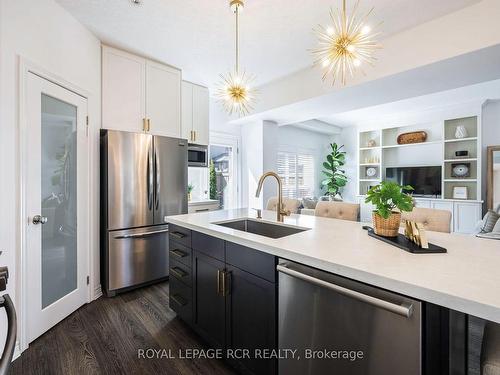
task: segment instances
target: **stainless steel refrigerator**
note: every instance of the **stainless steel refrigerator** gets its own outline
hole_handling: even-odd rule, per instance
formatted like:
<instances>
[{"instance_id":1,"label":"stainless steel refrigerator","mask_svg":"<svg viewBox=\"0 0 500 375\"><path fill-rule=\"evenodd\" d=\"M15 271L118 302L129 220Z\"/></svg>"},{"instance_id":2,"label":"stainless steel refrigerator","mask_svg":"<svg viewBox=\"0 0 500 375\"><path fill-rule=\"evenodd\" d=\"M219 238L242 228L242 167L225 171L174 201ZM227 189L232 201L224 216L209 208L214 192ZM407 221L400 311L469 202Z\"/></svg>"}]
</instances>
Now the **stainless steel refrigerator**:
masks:
<instances>
[{"instance_id":1,"label":"stainless steel refrigerator","mask_svg":"<svg viewBox=\"0 0 500 375\"><path fill-rule=\"evenodd\" d=\"M100 142L101 248L101 282L104 294L107 296L168 277L168 226L165 220L165 216L187 213L187 140L160 136L111 130L101 130Z\"/></svg>"}]
</instances>

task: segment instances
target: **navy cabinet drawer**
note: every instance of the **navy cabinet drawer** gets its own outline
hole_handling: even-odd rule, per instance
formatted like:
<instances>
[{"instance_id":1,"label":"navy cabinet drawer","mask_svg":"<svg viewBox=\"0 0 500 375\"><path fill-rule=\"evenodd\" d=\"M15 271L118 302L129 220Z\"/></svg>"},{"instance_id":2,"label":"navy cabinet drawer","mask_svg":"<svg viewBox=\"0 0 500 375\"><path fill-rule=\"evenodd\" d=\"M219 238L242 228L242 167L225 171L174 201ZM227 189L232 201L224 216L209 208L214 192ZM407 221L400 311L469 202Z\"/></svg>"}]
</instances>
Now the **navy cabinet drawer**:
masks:
<instances>
[{"instance_id":1,"label":"navy cabinet drawer","mask_svg":"<svg viewBox=\"0 0 500 375\"><path fill-rule=\"evenodd\" d=\"M193 310L192 297L192 289L178 280L174 277L175 278L170 278L169 285L169 304L170 308L176 312L184 321L190 324L192 323Z\"/></svg>"},{"instance_id":2,"label":"navy cabinet drawer","mask_svg":"<svg viewBox=\"0 0 500 375\"><path fill-rule=\"evenodd\" d=\"M190 267L178 261L171 257L170 259L169 272L170 280L174 277L188 286L192 286L192 272Z\"/></svg>"},{"instance_id":3,"label":"navy cabinet drawer","mask_svg":"<svg viewBox=\"0 0 500 375\"><path fill-rule=\"evenodd\" d=\"M169 243L169 259L171 260L178 261L190 267L191 267L192 257L192 252L191 248L185 246L175 242L171 241Z\"/></svg>"},{"instance_id":4,"label":"navy cabinet drawer","mask_svg":"<svg viewBox=\"0 0 500 375\"><path fill-rule=\"evenodd\" d=\"M224 240L206 235L198 232L192 231L192 248L197 251L211 257L219 260L224 261L225 257L225 251Z\"/></svg>"},{"instance_id":5,"label":"navy cabinet drawer","mask_svg":"<svg viewBox=\"0 0 500 375\"><path fill-rule=\"evenodd\" d=\"M261 252L260 251L230 242L226 242L226 263L232 265L259 277L274 283L276 282L276 271L277 259L275 256Z\"/></svg>"},{"instance_id":6,"label":"navy cabinet drawer","mask_svg":"<svg viewBox=\"0 0 500 375\"><path fill-rule=\"evenodd\" d=\"M169 225L169 239L170 241L174 241L188 247L191 247L191 230L176 225L170 224Z\"/></svg>"}]
</instances>

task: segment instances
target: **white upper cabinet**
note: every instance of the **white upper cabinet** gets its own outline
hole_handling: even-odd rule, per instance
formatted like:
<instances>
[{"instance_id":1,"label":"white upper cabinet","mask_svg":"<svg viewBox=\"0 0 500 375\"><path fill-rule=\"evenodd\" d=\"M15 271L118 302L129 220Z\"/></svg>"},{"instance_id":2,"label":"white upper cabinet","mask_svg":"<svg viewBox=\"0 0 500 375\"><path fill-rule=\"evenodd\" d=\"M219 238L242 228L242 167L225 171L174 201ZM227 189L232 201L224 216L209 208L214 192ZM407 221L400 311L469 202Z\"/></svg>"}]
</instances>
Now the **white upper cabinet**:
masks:
<instances>
[{"instance_id":1,"label":"white upper cabinet","mask_svg":"<svg viewBox=\"0 0 500 375\"><path fill-rule=\"evenodd\" d=\"M181 104L182 112L181 110L182 115L181 138L187 139L190 142L192 142L193 134L192 132L193 128L193 87L194 85L186 81L182 81L182 106Z\"/></svg>"},{"instance_id":2,"label":"white upper cabinet","mask_svg":"<svg viewBox=\"0 0 500 375\"><path fill-rule=\"evenodd\" d=\"M152 61L146 61L146 112L149 123L149 131L153 134L174 137L180 137L180 113L181 91L181 71Z\"/></svg>"},{"instance_id":3,"label":"white upper cabinet","mask_svg":"<svg viewBox=\"0 0 500 375\"><path fill-rule=\"evenodd\" d=\"M209 92L207 88L184 81L183 80L182 85L182 137L188 139L188 142L203 145L208 145L209 141Z\"/></svg>"},{"instance_id":4,"label":"white upper cabinet","mask_svg":"<svg viewBox=\"0 0 500 375\"><path fill-rule=\"evenodd\" d=\"M103 128L113 129L137 132L145 132L153 134L174 137L181 137L181 110L180 106L181 100L181 71L172 67L148 60L142 57L109 47L103 45L102 56L102 110Z\"/></svg>"},{"instance_id":5,"label":"white upper cabinet","mask_svg":"<svg viewBox=\"0 0 500 375\"><path fill-rule=\"evenodd\" d=\"M146 61L142 58L113 48L103 47L102 54L102 128L132 131L142 131L143 121L145 117L145 70Z\"/></svg>"},{"instance_id":6,"label":"white upper cabinet","mask_svg":"<svg viewBox=\"0 0 500 375\"><path fill-rule=\"evenodd\" d=\"M193 90L193 128L195 139L196 144L208 145L209 141L209 92L207 88L196 85L194 85Z\"/></svg>"}]
</instances>

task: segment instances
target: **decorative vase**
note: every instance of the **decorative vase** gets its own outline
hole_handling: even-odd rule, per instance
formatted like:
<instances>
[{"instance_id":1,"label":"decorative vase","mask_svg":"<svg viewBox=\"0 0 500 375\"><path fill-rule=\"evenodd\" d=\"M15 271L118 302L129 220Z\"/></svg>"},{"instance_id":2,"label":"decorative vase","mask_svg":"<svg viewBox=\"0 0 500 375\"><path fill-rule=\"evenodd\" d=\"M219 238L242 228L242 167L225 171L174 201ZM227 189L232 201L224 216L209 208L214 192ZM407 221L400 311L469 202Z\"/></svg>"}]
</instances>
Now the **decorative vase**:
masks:
<instances>
[{"instance_id":1,"label":"decorative vase","mask_svg":"<svg viewBox=\"0 0 500 375\"><path fill-rule=\"evenodd\" d=\"M468 137L468 133L466 127L462 125L459 125L456 127L455 136L458 139L462 139Z\"/></svg>"},{"instance_id":2,"label":"decorative vase","mask_svg":"<svg viewBox=\"0 0 500 375\"><path fill-rule=\"evenodd\" d=\"M372 214L373 225L375 233L378 235L386 237L398 237L401 220L401 213L393 211L390 216L386 219L379 215L378 213L374 212Z\"/></svg>"},{"instance_id":3,"label":"decorative vase","mask_svg":"<svg viewBox=\"0 0 500 375\"><path fill-rule=\"evenodd\" d=\"M367 143L367 147L375 147L376 145L376 141L374 139L370 139Z\"/></svg>"},{"instance_id":4,"label":"decorative vase","mask_svg":"<svg viewBox=\"0 0 500 375\"><path fill-rule=\"evenodd\" d=\"M187 195L188 202L191 202L192 198L192 195L190 191Z\"/></svg>"}]
</instances>

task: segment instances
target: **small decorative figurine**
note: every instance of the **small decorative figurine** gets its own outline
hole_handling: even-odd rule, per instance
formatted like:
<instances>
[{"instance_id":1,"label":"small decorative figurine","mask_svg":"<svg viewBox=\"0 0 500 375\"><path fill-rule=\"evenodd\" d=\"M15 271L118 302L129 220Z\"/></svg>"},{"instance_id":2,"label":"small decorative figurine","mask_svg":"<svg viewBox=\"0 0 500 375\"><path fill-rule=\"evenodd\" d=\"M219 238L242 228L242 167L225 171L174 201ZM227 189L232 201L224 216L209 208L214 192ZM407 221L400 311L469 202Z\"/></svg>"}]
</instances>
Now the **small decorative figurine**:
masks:
<instances>
[{"instance_id":1,"label":"small decorative figurine","mask_svg":"<svg viewBox=\"0 0 500 375\"><path fill-rule=\"evenodd\" d=\"M452 171L451 177L456 178L466 178L470 177L470 169L471 163L455 163L451 165Z\"/></svg>"},{"instance_id":2,"label":"small decorative figurine","mask_svg":"<svg viewBox=\"0 0 500 375\"><path fill-rule=\"evenodd\" d=\"M377 168L373 167L370 167L366 169L366 177L367 177L371 178L376 177L377 173Z\"/></svg>"},{"instance_id":3,"label":"small decorative figurine","mask_svg":"<svg viewBox=\"0 0 500 375\"><path fill-rule=\"evenodd\" d=\"M405 237L416 244L420 247L425 249L429 249L429 246L425 230L423 224L414 222L409 220L405 220Z\"/></svg>"},{"instance_id":4,"label":"small decorative figurine","mask_svg":"<svg viewBox=\"0 0 500 375\"><path fill-rule=\"evenodd\" d=\"M456 127L455 136L458 139L468 138L468 134L467 130L464 125L459 125Z\"/></svg>"}]
</instances>

